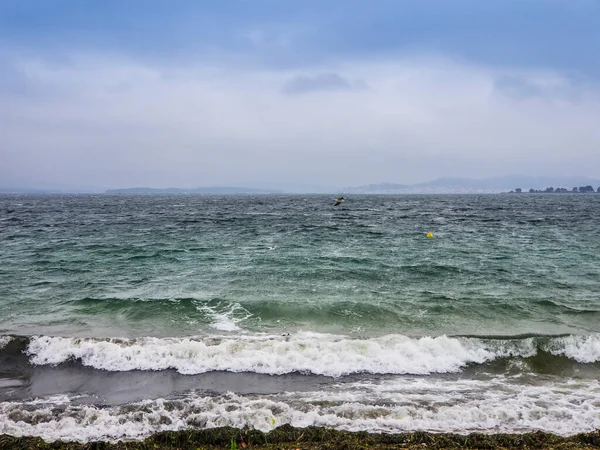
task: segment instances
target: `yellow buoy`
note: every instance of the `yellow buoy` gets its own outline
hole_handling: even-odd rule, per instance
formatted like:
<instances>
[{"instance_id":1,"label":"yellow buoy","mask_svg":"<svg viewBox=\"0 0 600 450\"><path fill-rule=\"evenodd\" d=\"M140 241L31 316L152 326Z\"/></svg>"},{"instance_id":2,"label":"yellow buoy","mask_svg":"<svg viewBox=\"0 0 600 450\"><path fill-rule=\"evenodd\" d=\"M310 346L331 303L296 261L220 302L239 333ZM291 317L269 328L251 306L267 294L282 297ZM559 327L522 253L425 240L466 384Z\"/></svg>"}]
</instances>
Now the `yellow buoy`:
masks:
<instances>
[{"instance_id":1,"label":"yellow buoy","mask_svg":"<svg viewBox=\"0 0 600 450\"><path fill-rule=\"evenodd\" d=\"M426 236L428 238L433 238L433 233L429 232L428 232Z\"/></svg>"}]
</instances>

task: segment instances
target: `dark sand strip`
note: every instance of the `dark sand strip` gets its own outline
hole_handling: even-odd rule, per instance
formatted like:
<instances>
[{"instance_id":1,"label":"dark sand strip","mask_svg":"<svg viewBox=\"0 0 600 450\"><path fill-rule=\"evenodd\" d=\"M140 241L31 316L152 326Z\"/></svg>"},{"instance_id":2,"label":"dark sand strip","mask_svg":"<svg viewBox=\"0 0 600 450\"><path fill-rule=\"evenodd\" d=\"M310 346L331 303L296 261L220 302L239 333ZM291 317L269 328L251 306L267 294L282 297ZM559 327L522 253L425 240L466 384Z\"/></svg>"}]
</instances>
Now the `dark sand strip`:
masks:
<instances>
[{"instance_id":1,"label":"dark sand strip","mask_svg":"<svg viewBox=\"0 0 600 450\"><path fill-rule=\"evenodd\" d=\"M205 430L194 430L158 433L142 441L132 441L113 443L98 442L81 444L59 441L48 443L39 438L27 437L18 438L5 435L0 435L0 448L4 450L20 449L43 450L105 450L122 449L135 450L168 449L192 450L205 449L227 449L231 450L248 449L321 449L325 450L384 449L548 449L564 450L600 448L600 431L585 433L567 437L563 437L541 432L518 434L499 434L489 435L477 433L465 435L420 432L396 434L380 434L361 432L347 432L316 427L298 428L284 425L268 433L247 429L237 429L228 427Z\"/></svg>"}]
</instances>

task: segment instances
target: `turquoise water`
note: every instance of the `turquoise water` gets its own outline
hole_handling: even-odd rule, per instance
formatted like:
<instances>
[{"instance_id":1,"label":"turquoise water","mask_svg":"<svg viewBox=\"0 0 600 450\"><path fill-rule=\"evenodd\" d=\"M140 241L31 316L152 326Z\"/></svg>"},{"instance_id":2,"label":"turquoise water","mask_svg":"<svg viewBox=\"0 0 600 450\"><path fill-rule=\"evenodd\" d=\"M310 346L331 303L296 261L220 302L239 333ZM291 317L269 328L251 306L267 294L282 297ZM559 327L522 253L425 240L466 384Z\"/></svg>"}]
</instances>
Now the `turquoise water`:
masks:
<instances>
[{"instance_id":1,"label":"turquoise water","mask_svg":"<svg viewBox=\"0 0 600 450\"><path fill-rule=\"evenodd\" d=\"M288 411L284 422L297 425L322 424L341 428L396 431L407 428L459 432L473 429L518 431L536 429L567 433L598 428L600 357L600 195L520 195L355 196L336 208L329 196L0 196L0 336L0 401L0 432L82 439L79 431L59 432L64 417L54 413L55 431L17 424L8 411L16 404L25 409L42 400L56 405L56 395L66 395L68 408L102 408L107 418L93 438L140 437L162 428L149 426L136 434L107 425L125 414L114 409L119 403L181 401L176 410L184 417L191 402L220 401L215 417L227 417L226 425L268 427L273 411L265 406L269 401ZM424 413L434 406L425 399L459 393L466 378L474 392L443 401L457 408L483 408L475 399L485 391L497 397L477 400L490 405L488 417L451 421L445 409L434 419ZM530 418L512 416L501 408L512 385L517 393L547 389L547 399L566 405L564 411L534 402L513 406L532 413ZM155 387L119 402L111 385L83 388L73 381L129 373L124 390L141 381ZM390 412L372 412L375 385L379 394L393 392ZM306 392L329 394L332 405L327 413L306 399ZM65 381L53 389L31 377L35 369ZM230 373L231 384L220 390L205 380L217 373ZM572 395L588 406L583 417L568 407ZM154 374L180 386L165 392ZM253 413L228 414L229 402ZM340 411L356 406L356 420L348 419ZM415 420L385 422L395 413ZM409 394L402 390L413 382L422 387ZM211 419L204 417L197 426L212 426ZM291 375L290 385L280 380Z\"/></svg>"},{"instance_id":2,"label":"turquoise water","mask_svg":"<svg viewBox=\"0 0 600 450\"><path fill-rule=\"evenodd\" d=\"M209 332L217 314L224 321L250 331L290 331L304 330L375 335L399 332L410 335L470 334L585 333L600 331L599 269L600 237L597 228L600 215L600 196L466 196L356 197L334 210L328 197L21 197L3 198L0 297L0 329L5 333L29 332L90 336L141 336L152 335L181 336ZM425 238L431 230L435 238Z\"/></svg>"}]
</instances>

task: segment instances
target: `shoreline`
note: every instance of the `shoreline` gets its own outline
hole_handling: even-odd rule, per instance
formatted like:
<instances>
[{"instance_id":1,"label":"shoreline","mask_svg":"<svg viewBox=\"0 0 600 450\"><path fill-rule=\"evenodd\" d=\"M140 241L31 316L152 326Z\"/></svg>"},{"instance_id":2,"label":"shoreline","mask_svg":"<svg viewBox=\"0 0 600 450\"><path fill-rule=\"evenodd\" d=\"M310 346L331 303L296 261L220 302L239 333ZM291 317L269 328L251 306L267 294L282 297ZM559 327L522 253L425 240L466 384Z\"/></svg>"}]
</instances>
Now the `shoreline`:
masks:
<instances>
[{"instance_id":1,"label":"shoreline","mask_svg":"<svg viewBox=\"0 0 600 450\"><path fill-rule=\"evenodd\" d=\"M507 434L503 433L493 434L473 433L466 435L450 433L412 432L394 434L342 431L333 429L316 427L296 428L289 425L283 425L267 433L252 429L240 429L227 427L199 430L194 429L171 432L159 432L141 441L95 442L82 443L57 441L47 442L38 437L16 437L4 434L0 435L0 448L7 450L16 449L46 450L123 449L133 450L160 449L173 449L186 450L209 449L299 449L347 450L362 449L454 449L462 448L495 449L560 449L564 450L600 448L600 430L568 436L562 436L539 431L535 432Z\"/></svg>"}]
</instances>

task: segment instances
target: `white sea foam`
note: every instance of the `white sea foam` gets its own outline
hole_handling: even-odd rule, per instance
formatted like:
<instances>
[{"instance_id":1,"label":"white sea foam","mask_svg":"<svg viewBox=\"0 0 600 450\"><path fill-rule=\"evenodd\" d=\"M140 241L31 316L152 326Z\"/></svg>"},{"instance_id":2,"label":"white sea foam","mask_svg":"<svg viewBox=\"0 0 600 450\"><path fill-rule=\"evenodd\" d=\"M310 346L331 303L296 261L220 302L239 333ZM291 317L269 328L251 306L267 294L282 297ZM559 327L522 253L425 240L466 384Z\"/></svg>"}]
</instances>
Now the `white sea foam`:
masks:
<instances>
[{"instance_id":1,"label":"white sea foam","mask_svg":"<svg viewBox=\"0 0 600 450\"><path fill-rule=\"evenodd\" d=\"M507 340L485 340L473 338L435 337L410 338L402 335L390 335L367 339L356 339L334 335L302 332L289 336L247 335L197 338L159 338L149 337L133 339L95 339L33 336L26 351L34 365L55 365L73 359L80 360L83 365L110 371L151 370L174 369L183 374L195 374L214 371L249 372L269 374L280 374L299 372L338 377L354 373L395 374L423 374L459 372L469 364L480 364L506 357L532 357L538 352L538 345L535 338ZM564 355L577 361L587 363L600 360L600 336L573 336L550 339L543 349L554 354ZM224 321L221 328L229 330L228 322Z\"/></svg>"},{"instance_id":2,"label":"white sea foam","mask_svg":"<svg viewBox=\"0 0 600 450\"><path fill-rule=\"evenodd\" d=\"M233 303L224 305L219 304L214 306L206 305L198 306L197 309L207 315L211 320L210 326L215 329L222 331L237 331L241 329L237 324L251 317L253 315L238 303Z\"/></svg>"},{"instance_id":3,"label":"white sea foam","mask_svg":"<svg viewBox=\"0 0 600 450\"><path fill-rule=\"evenodd\" d=\"M10 336L0 336L0 349L4 348L12 339L12 337Z\"/></svg>"},{"instance_id":4,"label":"white sea foam","mask_svg":"<svg viewBox=\"0 0 600 450\"><path fill-rule=\"evenodd\" d=\"M490 341L442 336L415 339L400 335L392 335L368 339L355 339L339 336L303 332L290 336L259 336L206 338L202 339L182 338L94 339L54 337L32 337L27 350L31 363L39 365L55 365L71 359L80 360L83 365L110 371L149 370L174 369L183 374L194 374L212 371L251 372L270 374L301 372L337 377L354 373L397 374L423 374L457 372L470 363L480 364L500 357L513 356L532 356L536 351L533 339L514 341Z\"/></svg>"},{"instance_id":5,"label":"white sea foam","mask_svg":"<svg viewBox=\"0 0 600 450\"><path fill-rule=\"evenodd\" d=\"M548 351L556 355L563 355L582 363L592 363L600 360L600 334L593 334L595 335L579 336L568 336L552 339L548 346Z\"/></svg>"},{"instance_id":6,"label":"white sea foam","mask_svg":"<svg viewBox=\"0 0 600 450\"><path fill-rule=\"evenodd\" d=\"M539 430L565 435L600 429L600 386L597 380L550 382L540 385L518 385L501 378L483 381L471 380L447 380L405 377L379 384L371 383L341 384L328 391L300 393L294 392L262 396L229 394L218 397L204 396L192 393L186 398L173 400L157 399L122 406L104 407L65 403L63 398L23 403L8 402L0 403L0 434L40 436L47 440L57 439L83 441L129 439L141 439L158 431L229 426L240 428L247 426L267 432L283 424L304 427L313 425L355 431L397 432L422 430L438 432L521 432Z\"/></svg>"}]
</instances>

